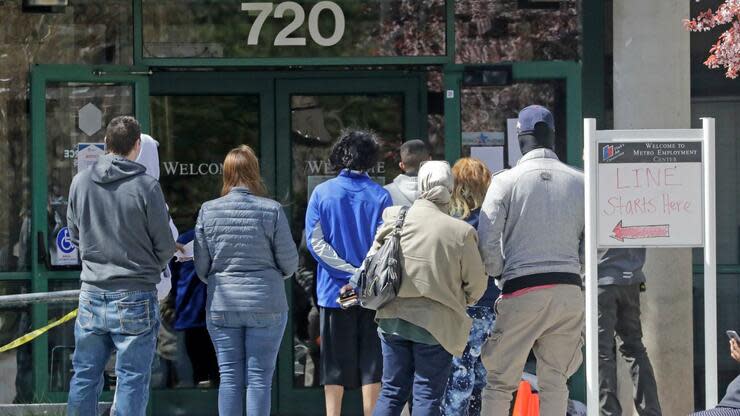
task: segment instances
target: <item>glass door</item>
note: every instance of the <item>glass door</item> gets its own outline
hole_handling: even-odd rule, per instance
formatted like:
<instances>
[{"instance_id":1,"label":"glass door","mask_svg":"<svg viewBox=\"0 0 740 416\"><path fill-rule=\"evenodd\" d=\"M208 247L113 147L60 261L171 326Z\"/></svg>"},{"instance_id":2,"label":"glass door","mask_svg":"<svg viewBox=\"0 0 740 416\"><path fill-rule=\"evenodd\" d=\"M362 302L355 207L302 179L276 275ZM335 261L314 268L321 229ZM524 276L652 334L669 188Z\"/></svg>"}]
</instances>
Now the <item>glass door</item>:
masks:
<instances>
[{"instance_id":1,"label":"glass door","mask_svg":"<svg viewBox=\"0 0 740 416\"><path fill-rule=\"evenodd\" d=\"M66 221L67 196L72 179L76 173L106 149L103 143L107 123L114 117L121 115L136 116L145 132L149 127L148 98L148 72L125 67L99 67L64 65L39 65L32 69L32 181L32 228L31 232L33 291L38 292L78 289L80 264L76 248L69 242ZM57 327L35 341L33 351L34 387L38 398L47 396L53 400L64 400L71 375L71 354L74 348L73 324ZM34 305L32 309L33 326L38 327L76 308L76 302L50 305ZM106 390L114 383L113 379L106 377Z\"/></svg>"},{"instance_id":2,"label":"glass door","mask_svg":"<svg viewBox=\"0 0 740 416\"><path fill-rule=\"evenodd\" d=\"M160 168L160 182L174 222L180 233L180 243L187 243L192 237L197 214L203 202L220 197L222 182L222 163L229 150L242 144L252 147L260 159L263 178L271 193L275 193L274 176L273 83L269 75L258 73L228 72L158 72L152 75L150 84L151 136L159 142ZM219 378L215 354L210 338L205 327L205 286L198 281L185 281L187 275L180 276L179 265L173 267L173 284L176 288L162 307L170 313L163 313L163 324L160 333L160 343L167 342L167 348L158 349L152 380L152 413L156 415L217 415L217 390ZM177 313L185 306L202 305L202 312L197 316Z\"/></svg>"},{"instance_id":3,"label":"glass door","mask_svg":"<svg viewBox=\"0 0 740 416\"><path fill-rule=\"evenodd\" d=\"M316 265L303 243L304 221L308 198L315 185L336 176L328 161L331 148L343 129L359 128L375 130L381 142L381 158L370 174L379 184L389 183L399 173L397 149L404 140L420 137L424 139L426 130L426 115L422 108L423 98L422 77L415 75L392 75L385 73L383 77L346 74L334 78L316 77L278 80L276 90L277 195L288 207L292 233L299 247L300 265L298 274L287 286L291 307L291 313L279 360L279 413L287 415L320 415L324 413L323 390L319 383L319 325L314 280ZM356 390L345 394L343 415L361 415L361 398Z\"/></svg>"}]
</instances>

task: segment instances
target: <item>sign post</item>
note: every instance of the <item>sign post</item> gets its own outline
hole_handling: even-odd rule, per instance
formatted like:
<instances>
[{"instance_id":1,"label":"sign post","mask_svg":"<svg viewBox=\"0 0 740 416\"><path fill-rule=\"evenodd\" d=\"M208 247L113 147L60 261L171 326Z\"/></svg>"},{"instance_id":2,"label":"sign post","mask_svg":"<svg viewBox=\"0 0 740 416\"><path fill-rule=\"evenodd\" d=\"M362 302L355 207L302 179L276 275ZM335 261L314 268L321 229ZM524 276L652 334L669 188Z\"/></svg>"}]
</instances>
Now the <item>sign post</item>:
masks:
<instances>
[{"instance_id":1,"label":"sign post","mask_svg":"<svg viewBox=\"0 0 740 416\"><path fill-rule=\"evenodd\" d=\"M716 248L714 119L704 118L703 129L666 130L630 130L596 131L596 119L584 119L585 210L586 290L586 360L588 415L599 415L598 347L598 249L638 247L704 247L705 316L706 406L711 407L717 404Z\"/></svg>"}]
</instances>

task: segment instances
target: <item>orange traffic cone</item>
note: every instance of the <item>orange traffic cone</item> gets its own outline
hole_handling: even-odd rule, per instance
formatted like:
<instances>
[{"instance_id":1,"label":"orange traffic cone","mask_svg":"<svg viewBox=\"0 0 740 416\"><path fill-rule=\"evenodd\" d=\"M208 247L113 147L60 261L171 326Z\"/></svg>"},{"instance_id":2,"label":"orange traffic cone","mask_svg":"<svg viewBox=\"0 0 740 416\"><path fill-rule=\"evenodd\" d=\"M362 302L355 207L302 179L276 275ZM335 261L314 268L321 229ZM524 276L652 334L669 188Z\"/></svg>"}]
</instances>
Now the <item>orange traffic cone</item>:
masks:
<instances>
[{"instance_id":1,"label":"orange traffic cone","mask_svg":"<svg viewBox=\"0 0 740 416\"><path fill-rule=\"evenodd\" d=\"M537 393L532 393L532 391L530 383L526 381L521 381L517 393L512 416L539 416L539 398Z\"/></svg>"},{"instance_id":2,"label":"orange traffic cone","mask_svg":"<svg viewBox=\"0 0 740 416\"><path fill-rule=\"evenodd\" d=\"M532 394L529 401L529 412L526 416L538 416L540 415L539 408L539 397L538 393L532 393Z\"/></svg>"}]
</instances>

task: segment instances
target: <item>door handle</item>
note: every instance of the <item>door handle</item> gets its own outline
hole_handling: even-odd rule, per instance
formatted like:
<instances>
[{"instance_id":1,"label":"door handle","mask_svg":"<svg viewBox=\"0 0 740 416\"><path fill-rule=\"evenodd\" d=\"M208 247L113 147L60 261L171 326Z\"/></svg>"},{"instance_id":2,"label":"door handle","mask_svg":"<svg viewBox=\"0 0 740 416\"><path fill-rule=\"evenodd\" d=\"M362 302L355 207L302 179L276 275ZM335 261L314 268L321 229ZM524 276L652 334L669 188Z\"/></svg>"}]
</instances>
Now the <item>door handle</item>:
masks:
<instances>
[{"instance_id":1,"label":"door handle","mask_svg":"<svg viewBox=\"0 0 740 416\"><path fill-rule=\"evenodd\" d=\"M38 259L39 264L49 264L49 261L44 234L42 231L38 231L37 234Z\"/></svg>"}]
</instances>

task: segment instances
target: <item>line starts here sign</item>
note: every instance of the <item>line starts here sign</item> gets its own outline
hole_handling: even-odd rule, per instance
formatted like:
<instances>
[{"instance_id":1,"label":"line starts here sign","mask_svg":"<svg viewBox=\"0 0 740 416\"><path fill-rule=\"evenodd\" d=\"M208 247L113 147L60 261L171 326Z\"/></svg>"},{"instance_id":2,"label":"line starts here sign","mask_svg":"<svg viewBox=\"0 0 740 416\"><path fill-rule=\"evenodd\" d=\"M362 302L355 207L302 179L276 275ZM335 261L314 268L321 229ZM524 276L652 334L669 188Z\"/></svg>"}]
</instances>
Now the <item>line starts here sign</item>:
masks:
<instances>
[{"instance_id":1,"label":"line starts here sign","mask_svg":"<svg viewBox=\"0 0 740 416\"><path fill-rule=\"evenodd\" d=\"M638 247L703 246L703 184L702 143L695 141L639 141L622 142L616 141L598 143L597 241L598 247Z\"/></svg>"}]
</instances>

